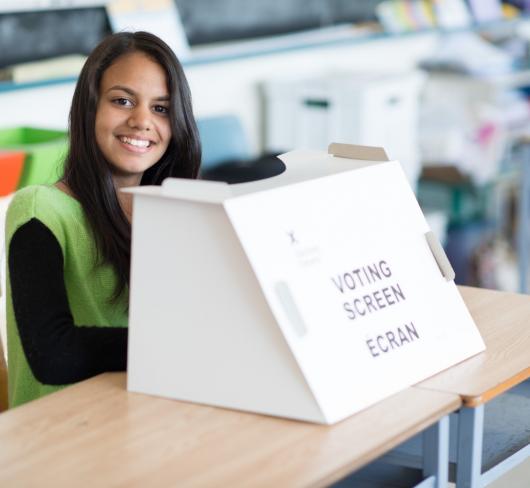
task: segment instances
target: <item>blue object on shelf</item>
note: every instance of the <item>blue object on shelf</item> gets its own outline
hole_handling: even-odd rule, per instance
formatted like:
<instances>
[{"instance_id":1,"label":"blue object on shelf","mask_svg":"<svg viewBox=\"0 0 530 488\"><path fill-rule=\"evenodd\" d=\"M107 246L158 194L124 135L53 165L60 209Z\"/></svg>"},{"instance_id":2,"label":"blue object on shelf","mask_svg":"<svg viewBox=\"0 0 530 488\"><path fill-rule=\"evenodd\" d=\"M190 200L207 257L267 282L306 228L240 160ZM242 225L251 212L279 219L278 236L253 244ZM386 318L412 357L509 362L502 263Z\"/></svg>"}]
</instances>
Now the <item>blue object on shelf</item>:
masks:
<instances>
[{"instance_id":1,"label":"blue object on shelf","mask_svg":"<svg viewBox=\"0 0 530 488\"><path fill-rule=\"evenodd\" d=\"M224 115L208 118L198 119L197 123L202 145L202 160L200 176L204 180L221 181L231 184L241 183L259 180L281 174L285 169L285 164L273 155L264 155L256 158L252 157L241 122L236 115Z\"/></svg>"},{"instance_id":2,"label":"blue object on shelf","mask_svg":"<svg viewBox=\"0 0 530 488\"><path fill-rule=\"evenodd\" d=\"M202 159L201 170L204 171L213 168L226 161L239 160L246 160L250 158L250 151L244 131L240 121L238 117L234 115L223 115L219 116L198 119L197 124L200 136L202 147Z\"/></svg>"}]
</instances>

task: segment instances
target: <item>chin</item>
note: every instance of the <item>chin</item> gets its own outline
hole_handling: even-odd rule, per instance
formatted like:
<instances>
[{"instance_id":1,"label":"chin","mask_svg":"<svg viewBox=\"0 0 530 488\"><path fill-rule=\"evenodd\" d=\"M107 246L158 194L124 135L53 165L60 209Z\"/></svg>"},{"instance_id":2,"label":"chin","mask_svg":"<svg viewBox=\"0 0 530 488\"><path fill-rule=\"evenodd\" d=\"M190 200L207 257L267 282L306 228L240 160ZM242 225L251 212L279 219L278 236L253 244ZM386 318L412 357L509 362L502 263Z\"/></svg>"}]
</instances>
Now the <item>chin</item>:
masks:
<instances>
[{"instance_id":1,"label":"chin","mask_svg":"<svg viewBox=\"0 0 530 488\"><path fill-rule=\"evenodd\" d=\"M126 176L130 176L141 175L147 170L156 164L157 161L151 163L137 164L133 165L129 164L117 165L116 167L117 173Z\"/></svg>"}]
</instances>

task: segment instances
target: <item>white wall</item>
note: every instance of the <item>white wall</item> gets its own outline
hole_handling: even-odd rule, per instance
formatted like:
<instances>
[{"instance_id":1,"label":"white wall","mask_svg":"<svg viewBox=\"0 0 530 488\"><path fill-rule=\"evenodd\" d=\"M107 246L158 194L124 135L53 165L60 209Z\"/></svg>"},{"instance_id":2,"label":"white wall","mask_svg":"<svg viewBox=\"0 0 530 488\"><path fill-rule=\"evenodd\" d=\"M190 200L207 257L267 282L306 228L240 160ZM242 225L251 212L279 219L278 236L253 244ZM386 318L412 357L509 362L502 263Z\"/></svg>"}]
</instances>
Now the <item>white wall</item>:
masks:
<instances>
[{"instance_id":1,"label":"white wall","mask_svg":"<svg viewBox=\"0 0 530 488\"><path fill-rule=\"evenodd\" d=\"M35 88L21 89L5 92L0 92L0 128L28 125L38 127L64 129L68 127L68 113L75 86L74 83L63 83Z\"/></svg>"}]
</instances>

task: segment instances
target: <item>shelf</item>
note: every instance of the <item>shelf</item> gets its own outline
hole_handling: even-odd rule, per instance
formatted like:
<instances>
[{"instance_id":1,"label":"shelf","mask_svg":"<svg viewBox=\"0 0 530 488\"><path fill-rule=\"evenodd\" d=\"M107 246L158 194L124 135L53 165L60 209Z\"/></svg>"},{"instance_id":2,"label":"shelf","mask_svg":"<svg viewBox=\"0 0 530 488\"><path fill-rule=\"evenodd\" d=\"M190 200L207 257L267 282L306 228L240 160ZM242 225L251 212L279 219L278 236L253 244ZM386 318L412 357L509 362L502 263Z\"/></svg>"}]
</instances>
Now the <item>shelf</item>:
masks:
<instances>
[{"instance_id":1,"label":"shelf","mask_svg":"<svg viewBox=\"0 0 530 488\"><path fill-rule=\"evenodd\" d=\"M381 41L394 42L398 39L417 38L448 35L461 32L475 31L480 32L502 28L514 27L520 23L530 21L530 16L522 16L512 20L505 20L463 28L444 30L436 28L396 33L388 33L376 30L373 25L366 26L340 25L302 32L259 39L239 41L191 47L191 57L182 60L183 68L219 63L228 62L264 56L313 49L322 49ZM0 82L0 93L24 89L45 87L56 84L74 83L78 78L73 76L45 80L20 83L6 81ZM528 77L527 73L517 76Z\"/></svg>"}]
</instances>

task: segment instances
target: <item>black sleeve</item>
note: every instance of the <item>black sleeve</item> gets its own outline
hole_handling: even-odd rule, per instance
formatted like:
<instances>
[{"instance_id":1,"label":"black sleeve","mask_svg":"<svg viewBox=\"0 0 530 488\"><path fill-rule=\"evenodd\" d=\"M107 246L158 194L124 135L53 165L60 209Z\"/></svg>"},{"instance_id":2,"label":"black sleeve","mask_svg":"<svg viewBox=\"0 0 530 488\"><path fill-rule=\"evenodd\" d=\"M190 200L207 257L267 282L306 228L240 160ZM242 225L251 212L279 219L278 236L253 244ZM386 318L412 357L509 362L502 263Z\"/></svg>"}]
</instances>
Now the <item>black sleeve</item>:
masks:
<instances>
[{"instance_id":1,"label":"black sleeve","mask_svg":"<svg viewBox=\"0 0 530 488\"><path fill-rule=\"evenodd\" d=\"M106 371L122 371L126 369L127 351L127 328L117 327L75 326L69 306L63 277L63 257L61 247L53 234L42 222L34 218L19 228L12 237L9 248L8 262L14 312L23 349L30 367L37 380L44 384L55 385L63 385L80 381Z\"/></svg>"}]
</instances>

